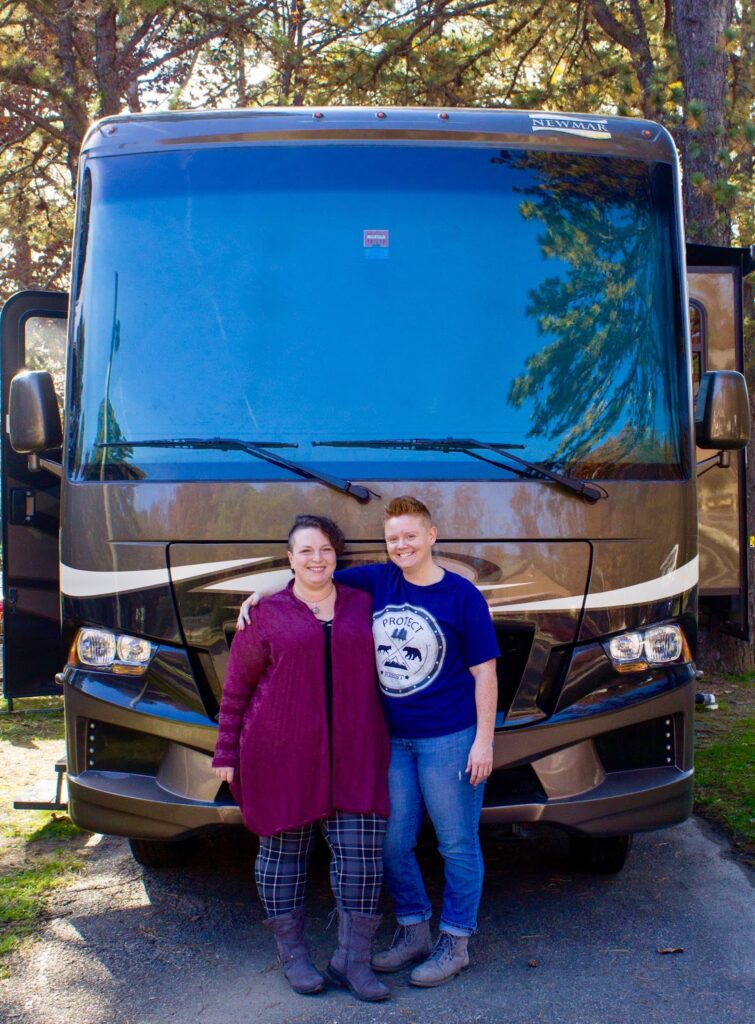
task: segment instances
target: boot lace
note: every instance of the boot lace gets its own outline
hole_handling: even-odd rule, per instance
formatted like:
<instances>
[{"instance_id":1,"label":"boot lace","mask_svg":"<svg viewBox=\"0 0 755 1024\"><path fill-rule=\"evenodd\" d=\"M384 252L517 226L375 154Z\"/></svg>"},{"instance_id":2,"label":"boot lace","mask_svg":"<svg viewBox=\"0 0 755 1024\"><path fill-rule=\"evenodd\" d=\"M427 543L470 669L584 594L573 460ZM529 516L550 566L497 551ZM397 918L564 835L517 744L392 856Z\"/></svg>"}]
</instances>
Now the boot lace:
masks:
<instances>
[{"instance_id":1,"label":"boot lace","mask_svg":"<svg viewBox=\"0 0 755 1024\"><path fill-rule=\"evenodd\" d=\"M416 926L412 925L403 925L399 924L394 933L390 946L391 949L399 950L403 947L412 945L412 934Z\"/></svg>"},{"instance_id":2,"label":"boot lace","mask_svg":"<svg viewBox=\"0 0 755 1024\"><path fill-rule=\"evenodd\" d=\"M426 962L433 961L439 963L453 958L455 945L454 937L448 933L444 932L440 932L434 948Z\"/></svg>"}]
</instances>

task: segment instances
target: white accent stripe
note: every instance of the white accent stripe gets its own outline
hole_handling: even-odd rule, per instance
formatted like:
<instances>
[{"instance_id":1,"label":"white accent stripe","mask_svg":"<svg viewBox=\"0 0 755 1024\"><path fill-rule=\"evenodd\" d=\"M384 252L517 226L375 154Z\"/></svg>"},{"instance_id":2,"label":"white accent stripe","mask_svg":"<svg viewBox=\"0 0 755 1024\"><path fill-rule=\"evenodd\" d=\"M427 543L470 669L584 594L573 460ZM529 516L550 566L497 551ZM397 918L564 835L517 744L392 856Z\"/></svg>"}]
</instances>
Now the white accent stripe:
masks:
<instances>
[{"instance_id":1,"label":"white accent stripe","mask_svg":"<svg viewBox=\"0 0 755 1024\"><path fill-rule=\"evenodd\" d=\"M265 561L268 556L203 563L166 569L115 571L97 571L76 569L64 563L60 563L60 588L62 593L71 597L91 597L130 592L169 584L171 579L177 581L195 578L212 573ZM490 605L490 611L529 611L570 610L595 609L651 603L676 596L696 585L699 578L699 559L697 556L682 567L652 580L626 587L586 596L578 595L540 601ZM210 585L205 589L225 592L248 593L258 588L263 578L266 584L284 585L290 578L289 570L274 570L269 572L244 576ZM524 584L505 584L501 586L519 586ZM492 589L489 584L478 589Z\"/></svg>"},{"instance_id":2,"label":"white accent stripe","mask_svg":"<svg viewBox=\"0 0 755 1024\"><path fill-rule=\"evenodd\" d=\"M203 590L210 592L243 593L246 597L254 591L274 589L286 586L293 577L290 569L279 569L236 577L205 586Z\"/></svg>"},{"instance_id":3,"label":"white accent stripe","mask_svg":"<svg viewBox=\"0 0 755 1024\"><path fill-rule=\"evenodd\" d=\"M60 563L60 588L62 593L71 597L95 597L130 592L168 585L172 577L174 581L190 579L216 572L264 561L267 556L210 562L187 566L174 567L170 571L166 568L147 570L104 571L82 570Z\"/></svg>"},{"instance_id":4,"label":"white accent stripe","mask_svg":"<svg viewBox=\"0 0 755 1024\"><path fill-rule=\"evenodd\" d=\"M258 556L254 557L204 563L193 565L171 567L170 572L171 578L176 581L195 578L203 575L247 565L255 564L267 560L269 556Z\"/></svg>"},{"instance_id":5,"label":"white accent stripe","mask_svg":"<svg viewBox=\"0 0 755 1024\"><path fill-rule=\"evenodd\" d=\"M697 584L699 577L699 558L696 557L678 569L652 580L626 587L600 593L590 594L585 598L580 595L542 601L525 602L517 604L499 604L490 606L490 611L534 611L557 610L580 610L584 604L585 609L595 609L654 603L680 594L690 589Z\"/></svg>"},{"instance_id":6,"label":"white accent stripe","mask_svg":"<svg viewBox=\"0 0 755 1024\"><path fill-rule=\"evenodd\" d=\"M510 583L503 583L483 585L477 585L477 589L483 592L489 590L495 590L520 587L525 586L530 586L531 584L525 581L526 582Z\"/></svg>"}]
</instances>

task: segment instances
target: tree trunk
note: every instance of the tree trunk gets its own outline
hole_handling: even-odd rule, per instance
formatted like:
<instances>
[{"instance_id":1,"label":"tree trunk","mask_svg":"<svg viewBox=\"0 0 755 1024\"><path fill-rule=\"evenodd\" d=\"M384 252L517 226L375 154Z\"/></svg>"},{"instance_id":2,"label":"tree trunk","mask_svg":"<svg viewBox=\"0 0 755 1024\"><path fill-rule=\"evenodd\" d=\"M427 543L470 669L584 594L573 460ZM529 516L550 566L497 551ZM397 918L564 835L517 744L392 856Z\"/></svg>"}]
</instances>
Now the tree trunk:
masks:
<instances>
[{"instance_id":1,"label":"tree trunk","mask_svg":"<svg viewBox=\"0 0 755 1024\"><path fill-rule=\"evenodd\" d=\"M685 125L677 134L684 174L683 193L687 222L687 235L690 240L723 245L731 245L731 230L728 220L717 217L715 189L725 176L725 171L717 152L727 144L725 116L728 58L724 48L724 32L731 25L733 17L733 0L673 0L673 19L684 92Z\"/></svg>"},{"instance_id":2,"label":"tree trunk","mask_svg":"<svg viewBox=\"0 0 755 1024\"><path fill-rule=\"evenodd\" d=\"M85 105L79 98L80 93L75 58L73 0L58 0L55 26L57 41L57 57L61 68L62 78L66 88L61 97L61 113L65 133L68 143L66 161L71 180L72 187L75 191L79 150L88 125L88 116Z\"/></svg>"},{"instance_id":3,"label":"tree trunk","mask_svg":"<svg viewBox=\"0 0 755 1024\"><path fill-rule=\"evenodd\" d=\"M300 58L299 47L300 33L299 28L301 21L303 0L292 0L286 31L286 47L280 82L280 96L283 101L289 102L293 89L294 77L298 59Z\"/></svg>"},{"instance_id":4,"label":"tree trunk","mask_svg":"<svg viewBox=\"0 0 755 1024\"><path fill-rule=\"evenodd\" d=\"M106 116L120 113L121 103L117 54L116 19L116 6L112 5L97 15L95 22L95 71L98 84L100 103L100 116Z\"/></svg>"},{"instance_id":5,"label":"tree trunk","mask_svg":"<svg viewBox=\"0 0 755 1024\"><path fill-rule=\"evenodd\" d=\"M755 656L752 643L721 632L711 632L700 630L696 665L708 675L719 675L726 674L745 675L755 671ZM703 680L698 688L704 691L708 688Z\"/></svg>"}]
</instances>

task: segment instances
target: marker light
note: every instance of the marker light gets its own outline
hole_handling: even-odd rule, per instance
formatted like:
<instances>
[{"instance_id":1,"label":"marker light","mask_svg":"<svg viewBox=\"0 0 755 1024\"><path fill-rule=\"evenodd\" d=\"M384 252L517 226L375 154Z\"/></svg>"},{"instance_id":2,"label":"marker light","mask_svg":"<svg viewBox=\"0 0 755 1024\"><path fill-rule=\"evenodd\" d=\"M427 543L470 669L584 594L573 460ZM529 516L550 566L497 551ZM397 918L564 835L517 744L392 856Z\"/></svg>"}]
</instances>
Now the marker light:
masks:
<instances>
[{"instance_id":1,"label":"marker light","mask_svg":"<svg viewBox=\"0 0 755 1024\"><path fill-rule=\"evenodd\" d=\"M156 649L154 645L145 639L113 633L107 630L88 628L83 628L78 632L73 649L76 661L85 666L107 669L119 674L142 674L146 669Z\"/></svg>"},{"instance_id":2,"label":"marker light","mask_svg":"<svg viewBox=\"0 0 755 1024\"><path fill-rule=\"evenodd\" d=\"M615 668L622 672L643 670L653 666L677 662L684 663L691 661L691 654L681 627L675 623L621 634L610 639L605 648Z\"/></svg>"}]
</instances>

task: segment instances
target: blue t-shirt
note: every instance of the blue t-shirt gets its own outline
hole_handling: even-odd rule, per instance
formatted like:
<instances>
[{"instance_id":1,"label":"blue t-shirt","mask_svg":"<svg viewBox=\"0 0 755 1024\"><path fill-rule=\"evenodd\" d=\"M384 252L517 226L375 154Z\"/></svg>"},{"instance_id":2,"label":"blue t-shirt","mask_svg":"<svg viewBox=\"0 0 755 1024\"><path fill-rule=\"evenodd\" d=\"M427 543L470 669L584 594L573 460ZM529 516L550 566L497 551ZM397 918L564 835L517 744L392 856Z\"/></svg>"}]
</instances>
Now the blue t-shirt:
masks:
<instances>
[{"instance_id":1,"label":"blue t-shirt","mask_svg":"<svg viewBox=\"0 0 755 1024\"><path fill-rule=\"evenodd\" d=\"M487 603L472 583L455 573L446 570L441 581L427 586L418 586L407 581L393 562L354 567L337 571L334 578L346 585L368 591L373 597L373 629L377 666L385 713L391 734L403 738L418 738L448 735L476 724L474 679L468 668L497 657L499 649Z\"/></svg>"}]
</instances>

